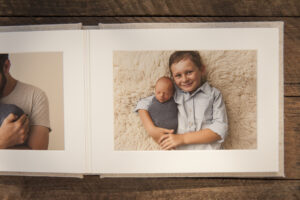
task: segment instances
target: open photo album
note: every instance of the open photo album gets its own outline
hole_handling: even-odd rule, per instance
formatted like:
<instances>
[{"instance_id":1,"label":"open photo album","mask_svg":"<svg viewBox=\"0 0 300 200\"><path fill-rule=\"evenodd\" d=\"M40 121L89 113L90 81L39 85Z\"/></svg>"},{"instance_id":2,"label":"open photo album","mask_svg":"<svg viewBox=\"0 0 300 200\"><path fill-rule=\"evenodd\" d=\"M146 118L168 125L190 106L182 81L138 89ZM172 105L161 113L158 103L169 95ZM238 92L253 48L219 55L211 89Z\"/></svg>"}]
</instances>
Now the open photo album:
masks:
<instances>
[{"instance_id":1,"label":"open photo album","mask_svg":"<svg viewBox=\"0 0 300 200\"><path fill-rule=\"evenodd\" d=\"M96 26L84 26L77 24L44 25L0 27L0 175L59 176L80 177L91 174L98 174L102 177L284 177L283 145L284 141L283 98L283 22L250 22L222 23L151 23L129 24L100 24Z\"/></svg>"}]
</instances>

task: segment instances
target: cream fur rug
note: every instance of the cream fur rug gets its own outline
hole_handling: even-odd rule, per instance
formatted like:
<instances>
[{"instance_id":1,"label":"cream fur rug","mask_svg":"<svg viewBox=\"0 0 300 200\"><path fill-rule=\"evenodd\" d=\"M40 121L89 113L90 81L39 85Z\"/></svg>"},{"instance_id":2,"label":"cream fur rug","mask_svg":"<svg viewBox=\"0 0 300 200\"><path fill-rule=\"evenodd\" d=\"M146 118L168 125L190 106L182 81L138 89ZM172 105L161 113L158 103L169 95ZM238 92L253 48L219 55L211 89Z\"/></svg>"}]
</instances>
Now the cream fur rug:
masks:
<instances>
[{"instance_id":1,"label":"cream fur rug","mask_svg":"<svg viewBox=\"0 0 300 200\"><path fill-rule=\"evenodd\" d=\"M162 76L170 76L168 65L168 61L171 51L116 51L113 56L114 78L114 145L115 150L156 150L160 149L158 146L147 133L143 127L138 114L133 111L139 99L146 97L154 93L154 86L157 79ZM228 135L223 145L225 149L256 149L256 64L257 60L256 55L256 51L237 51L228 50L224 51L217 51L199 51L203 62L206 67L208 82L221 91L225 102L229 121L229 128Z\"/></svg>"}]
</instances>

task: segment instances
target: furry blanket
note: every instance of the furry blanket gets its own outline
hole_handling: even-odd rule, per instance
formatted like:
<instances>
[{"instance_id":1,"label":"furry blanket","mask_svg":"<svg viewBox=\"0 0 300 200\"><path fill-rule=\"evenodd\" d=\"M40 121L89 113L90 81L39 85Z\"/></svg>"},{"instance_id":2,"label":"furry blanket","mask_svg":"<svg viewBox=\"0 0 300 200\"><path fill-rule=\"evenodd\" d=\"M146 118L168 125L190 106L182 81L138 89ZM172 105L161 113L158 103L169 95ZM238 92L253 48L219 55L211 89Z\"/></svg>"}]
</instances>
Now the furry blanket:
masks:
<instances>
[{"instance_id":1,"label":"furry blanket","mask_svg":"<svg viewBox=\"0 0 300 200\"><path fill-rule=\"evenodd\" d=\"M115 51L113 56L114 90L114 146L115 150L158 150L160 148L146 132L137 113L133 112L138 100L153 94L155 84L158 78L162 76L170 76L168 65L168 61L171 51ZM229 123L228 135L222 146L226 149L256 149L256 73L257 53L253 50L228 50L224 51L218 50L214 51L200 51L200 55L206 68L208 82L214 87L218 88L222 93L226 106Z\"/></svg>"}]
</instances>

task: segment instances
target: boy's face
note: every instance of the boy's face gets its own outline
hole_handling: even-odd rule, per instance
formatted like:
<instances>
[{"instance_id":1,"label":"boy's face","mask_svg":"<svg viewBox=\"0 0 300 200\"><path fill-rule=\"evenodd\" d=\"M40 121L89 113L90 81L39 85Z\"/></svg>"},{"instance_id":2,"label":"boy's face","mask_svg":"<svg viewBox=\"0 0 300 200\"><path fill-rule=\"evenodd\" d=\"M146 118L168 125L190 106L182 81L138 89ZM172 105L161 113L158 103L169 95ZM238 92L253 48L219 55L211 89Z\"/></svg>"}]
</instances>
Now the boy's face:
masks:
<instances>
[{"instance_id":1,"label":"boy's face","mask_svg":"<svg viewBox=\"0 0 300 200\"><path fill-rule=\"evenodd\" d=\"M160 81L156 84L155 89L155 96L157 100L161 103L163 103L169 100L173 95L173 86L171 82Z\"/></svg>"},{"instance_id":2,"label":"boy's face","mask_svg":"<svg viewBox=\"0 0 300 200\"><path fill-rule=\"evenodd\" d=\"M201 82L201 76L203 72L188 58L186 59L180 60L180 61L171 65L171 69L173 78L176 85L181 89L186 92L192 93L193 92L200 86Z\"/></svg>"}]
</instances>

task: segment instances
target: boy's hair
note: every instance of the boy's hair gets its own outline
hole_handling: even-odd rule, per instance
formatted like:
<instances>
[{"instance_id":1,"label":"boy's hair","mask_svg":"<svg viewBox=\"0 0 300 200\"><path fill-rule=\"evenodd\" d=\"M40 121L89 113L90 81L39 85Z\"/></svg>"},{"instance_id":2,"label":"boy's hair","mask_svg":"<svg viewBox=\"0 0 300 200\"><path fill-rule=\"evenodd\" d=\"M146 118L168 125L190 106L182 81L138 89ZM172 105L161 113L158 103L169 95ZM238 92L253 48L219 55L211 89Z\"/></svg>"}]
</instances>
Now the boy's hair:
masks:
<instances>
[{"instance_id":1,"label":"boy's hair","mask_svg":"<svg viewBox=\"0 0 300 200\"><path fill-rule=\"evenodd\" d=\"M190 59L199 69L201 72L204 68L204 64L203 66L202 60L198 51L175 51L170 55L169 62L169 69L172 76L172 72L171 67L174 63L177 63L181 61L181 60ZM206 75L204 74L202 74L201 81L201 86L206 80Z\"/></svg>"},{"instance_id":2,"label":"boy's hair","mask_svg":"<svg viewBox=\"0 0 300 200\"><path fill-rule=\"evenodd\" d=\"M203 67L202 61L200 55L198 51L174 51L176 52L172 53L169 59L169 68L171 73L171 68L172 64L177 63L182 60L189 58L201 71Z\"/></svg>"}]
</instances>

